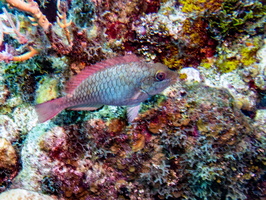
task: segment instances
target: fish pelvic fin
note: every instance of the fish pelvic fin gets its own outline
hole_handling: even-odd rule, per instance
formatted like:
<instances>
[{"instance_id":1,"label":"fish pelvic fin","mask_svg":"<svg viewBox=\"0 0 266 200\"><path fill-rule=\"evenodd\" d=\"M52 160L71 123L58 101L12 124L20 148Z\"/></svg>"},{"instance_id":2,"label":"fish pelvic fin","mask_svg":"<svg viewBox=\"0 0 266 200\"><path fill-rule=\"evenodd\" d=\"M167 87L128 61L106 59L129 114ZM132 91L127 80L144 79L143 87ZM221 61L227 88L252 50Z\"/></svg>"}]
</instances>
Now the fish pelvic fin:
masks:
<instances>
[{"instance_id":1,"label":"fish pelvic fin","mask_svg":"<svg viewBox=\"0 0 266 200\"><path fill-rule=\"evenodd\" d=\"M62 98L59 98L52 100L39 104L35 105L35 109L37 113L38 117L38 122L41 123L45 122L46 121L51 119L61 112L61 111L66 108L63 105L64 97L60 97Z\"/></svg>"},{"instance_id":2,"label":"fish pelvic fin","mask_svg":"<svg viewBox=\"0 0 266 200\"><path fill-rule=\"evenodd\" d=\"M135 105L127 107L127 118L129 123L131 123L137 116L139 112L140 108L140 104L136 104L138 105Z\"/></svg>"}]
</instances>

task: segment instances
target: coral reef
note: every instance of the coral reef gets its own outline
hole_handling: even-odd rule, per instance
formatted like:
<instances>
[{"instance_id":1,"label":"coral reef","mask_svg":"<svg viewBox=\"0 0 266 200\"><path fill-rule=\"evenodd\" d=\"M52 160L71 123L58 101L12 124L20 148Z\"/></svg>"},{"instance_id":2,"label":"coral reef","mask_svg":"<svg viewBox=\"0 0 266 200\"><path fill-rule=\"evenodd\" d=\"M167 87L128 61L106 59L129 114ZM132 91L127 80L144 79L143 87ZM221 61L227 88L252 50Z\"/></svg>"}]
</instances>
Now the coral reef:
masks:
<instances>
[{"instance_id":1,"label":"coral reef","mask_svg":"<svg viewBox=\"0 0 266 200\"><path fill-rule=\"evenodd\" d=\"M49 100L57 98L58 94L58 83L57 79L55 79L48 77L43 77L43 81L42 79L39 83L39 86L37 90L36 91L36 99L35 101L37 104L42 103Z\"/></svg>"},{"instance_id":2,"label":"coral reef","mask_svg":"<svg viewBox=\"0 0 266 200\"><path fill-rule=\"evenodd\" d=\"M2 187L10 184L10 181L17 175L18 171L18 166L17 168L18 162L18 158L15 150L9 141L4 138L0 138L0 161L1 159L0 168L0 172L1 170L0 177L0 184Z\"/></svg>"},{"instance_id":3,"label":"coral reef","mask_svg":"<svg viewBox=\"0 0 266 200\"><path fill-rule=\"evenodd\" d=\"M17 125L11 118L6 115L0 115L0 137L3 138L4 138L11 142L15 142L19 140L20 136L19 131L19 129Z\"/></svg>"},{"instance_id":4,"label":"coral reef","mask_svg":"<svg viewBox=\"0 0 266 200\"><path fill-rule=\"evenodd\" d=\"M207 11L210 15L211 14L220 10L223 2L224 2L223 0L213 1L208 1L202 0L198 1L192 0L181 0L180 2L182 6L182 11L185 12L192 13L190 12L195 12L207 14L206 13Z\"/></svg>"},{"instance_id":5,"label":"coral reef","mask_svg":"<svg viewBox=\"0 0 266 200\"><path fill-rule=\"evenodd\" d=\"M215 64L219 70L223 73L227 73L232 71L238 68L245 68L256 63L256 55L263 40L263 36L258 36L252 38L246 39L242 39L241 43L235 44L230 45L230 47L226 47L226 46L222 44L218 50L219 51L224 53L220 53L221 57L217 57Z\"/></svg>"},{"instance_id":6,"label":"coral reef","mask_svg":"<svg viewBox=\"0 0 266 200\"><path fill-rule=\"evenodd\" d=\"M266 7L263 1L256 1L250 2L248 1L226 0L222 4L221 9L217 12L212 14L209 20L210 26L210 30L219 40L228 37L228 36L232 38L235 37L239 37L239 34L247 34L251 35L262 34L264 31L265 15L265 11Z\"/></svg>"},{"instance_id":7,"label":"coral reef","mask_svg":"<svg viewBox=\"0 0 266 200\"><path fill-rule=\"evenodd\" d=\"M32 0L1 0L0 23L0 124L0 199L58 199L62 200L115 199L178 199L201 200L205 199L222 200L248 199L261 200L265 199L266 131L266 78L265 5L259 0L250 1L222 0L217 1L171 0L132 0L104 0L42 1L38 4ZM130 124L126 119L125 107L105 106L95 111L64 111L53 119L42 124L38 124L33 105L64 95L64 86L67 81L87 66L108 58L133 52L149 61L162 62L179 74L179 79L175 85L167 89L161 94L151 97L143 103L138 117Z\"/></svg>"},{"instance_id":8,"label":"coral reef","mask_svg":"<svg viewBox=\"0 0 266 200\"><path fill-rule=\"evenodd\" d=\"M22 171L13 181L12 187L23 188L60 196L66 199L105 199L109 197L113 199L127 198L131 199L138 198L142 199L159 198L187 198L191 199L202 198L220 199L224 197L234 199L244 199L248 196L257 197L255 191L259 190L256 182L263 173L263 168L265 161L265 153L264 149L265 139L261 131L252 127L248 119L238 110L232 97L226 90L220 90L205 86L199 83L191 83L184 88L185 82L182 87L178 84L164 93L169 97L160 103L157 108L150 109L142 112L138 120L128 127L122 119L115 118L111 120L93 119L72 125L56 125L52 123L37 126L30 131L22 151ZM247 192L242 188L254 187L253 191ZM174 106L178 103L178 107Z\"/></svg>"},{"instance_id":9,"label":"coral reef","mask_svg":"<svg viewBox=\"0 0 266 200\"><path fill-rule=\"evenodd\" d=\"M51 196L36 193L36 192L24 190L22 189L12 189L14 190L9 190L1 194L0 195L0 199L19 200L17 199L24 200L56 200L59 198L53 197L49 197Z\"/></svg>"},{"instance_id":10,"label":"coral reef","mask_svg":"<svg viewBox=\"0 0 266 200\"><path fill-rule=\"evenodd\" d=\"M259 127L263 130L264 130L264 135L266 132L266 109L259 109L256 111L256 115L254 119L255 119L255 125Z\"/></svg>"}]
</instances>

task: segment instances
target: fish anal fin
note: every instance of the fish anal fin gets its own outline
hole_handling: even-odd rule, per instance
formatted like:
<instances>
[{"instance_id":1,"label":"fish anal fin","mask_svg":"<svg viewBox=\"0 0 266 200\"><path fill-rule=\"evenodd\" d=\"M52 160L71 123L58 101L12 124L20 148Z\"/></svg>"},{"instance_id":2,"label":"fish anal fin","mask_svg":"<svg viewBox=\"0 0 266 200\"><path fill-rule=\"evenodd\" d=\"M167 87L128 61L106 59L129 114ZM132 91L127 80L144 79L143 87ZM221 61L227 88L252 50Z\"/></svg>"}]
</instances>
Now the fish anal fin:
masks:
<instances>
[{"instance_id":1,"label":"fish anal fin","mask_svg":"<svg viewBox=\"0 0 266 200\"><path fill-rule=\"evenodd\" d=\"M136 104L138 105L128 106L127 109L127 118L129 123L131 123L137 116L139 112L140 108L140 104Z\"/></svg>"},{"instance_id":2,"label":"fish anal fin","mask_svg":"<svg viewBox=\"0 0 266 200\"><path fill-rule=\"evenodd\" d=\"M129 63L132 62L138 62L141 60L136 55L132 54L130 55L121 56L105 60L101 62L86 67L78 74L70 79L66 85L66 93L68 93L68 94L73 92L77 86L81 84L83 80L84 80L95 73L107 68L111 67L116 65Z\"/></svg>"}]
</instances>

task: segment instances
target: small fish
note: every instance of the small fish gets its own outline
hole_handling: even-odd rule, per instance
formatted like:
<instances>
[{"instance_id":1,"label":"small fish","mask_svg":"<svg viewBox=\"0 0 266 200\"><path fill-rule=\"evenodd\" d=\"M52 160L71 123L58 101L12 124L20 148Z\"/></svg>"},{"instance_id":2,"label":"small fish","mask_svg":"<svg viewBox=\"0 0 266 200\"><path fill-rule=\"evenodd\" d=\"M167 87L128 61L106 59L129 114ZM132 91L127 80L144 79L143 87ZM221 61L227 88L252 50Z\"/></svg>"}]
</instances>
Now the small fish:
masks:
<instances>
[{"instance_id":1,"label":"small fish","mask_svg":"<svg viewBox=\"0 0 266 200\"><path fill-rule=\"evenodd\" d=\"M164 65L160 63L148 63L142 60L135 55L127 55L125 56L112 58L96 64L87 67L77 75L70 79L66 87L67 95L35 106L38 117L40 123L44 122L52 118L66 108L73 110L94 110L99 108L104 105L124 106L128 106L127 113L128 121L132 122L137 115L140 108L140 104L151 96L161 92L176 81L177 77L177 73L169 69Z\"/></svg>"}]
</instances>

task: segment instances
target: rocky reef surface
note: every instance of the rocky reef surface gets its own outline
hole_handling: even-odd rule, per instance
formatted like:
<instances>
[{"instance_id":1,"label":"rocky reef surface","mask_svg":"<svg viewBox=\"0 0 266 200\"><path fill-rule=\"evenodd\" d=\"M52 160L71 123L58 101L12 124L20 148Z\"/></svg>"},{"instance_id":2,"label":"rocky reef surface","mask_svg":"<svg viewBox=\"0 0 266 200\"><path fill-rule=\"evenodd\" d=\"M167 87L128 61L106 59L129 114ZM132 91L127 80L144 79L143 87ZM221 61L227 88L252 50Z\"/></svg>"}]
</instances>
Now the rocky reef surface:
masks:
<instances>
[{"instance_id":1,"label":"rocky reef surface","mask_svg":"<svg viewBox=\"0 0 266 200\"><path fill-rule=\"evenodd\" d=\"M262 1L197 1L187 0L177 1L169 0L139 1L111 0L91 1L39 1L39 5L33 1L7 0L0 3L4 10L0 12L0 191L0 199L61 199L85 200L96 199L180 199L199 200L203 199L226 200L242 199L264 200L266 195L265 167L266 163L266 47L265 30L266 8ZM70 77L81 72L84 67L107 58L132 52L148 61L163 63L180 74L177 83L142 103L140 113L132 123L127 123L125 107L106 106L93 112L65 110L56 117L42 124L38 123L34 105L64 95L64 85ZM27 19L30 14L33 18Z\"/></svg>"}]
</instances>

